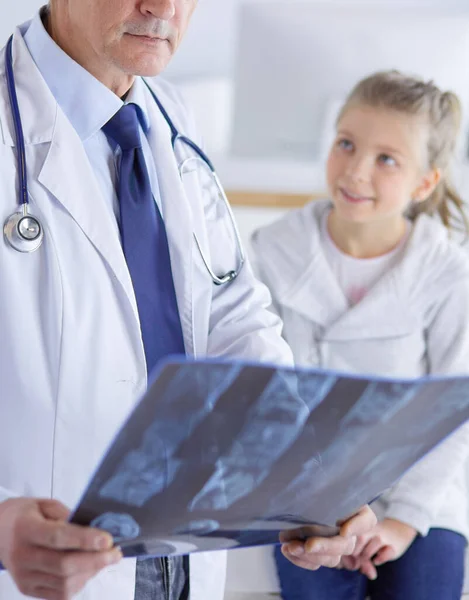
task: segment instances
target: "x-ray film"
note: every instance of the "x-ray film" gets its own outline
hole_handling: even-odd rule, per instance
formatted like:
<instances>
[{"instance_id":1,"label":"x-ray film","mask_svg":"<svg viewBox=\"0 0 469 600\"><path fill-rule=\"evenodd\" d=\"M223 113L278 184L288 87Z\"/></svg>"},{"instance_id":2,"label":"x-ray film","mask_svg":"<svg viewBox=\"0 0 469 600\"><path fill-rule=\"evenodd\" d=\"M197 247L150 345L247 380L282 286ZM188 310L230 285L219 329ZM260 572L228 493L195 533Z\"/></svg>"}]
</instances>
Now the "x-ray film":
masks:
<instances>
[{"instance_id":1,"label":"x-ray film","mask_svg":"<svg viewBox=\"0 0 469 600\"><path fill-rule=\"evenodd\" d=\"M278 543L280 539L302 538L311 535L334 535L338 524L392 485L412 466L469 418L469 378L425 378L414 381L352 376L330 371L297 368L288 368L215 360L172 360L161 365L148 390L117 435L86 490L71 520L76 523L98 527L110 532L126 556L146 555L157 556Z\"/></svg>"}]
</instances>

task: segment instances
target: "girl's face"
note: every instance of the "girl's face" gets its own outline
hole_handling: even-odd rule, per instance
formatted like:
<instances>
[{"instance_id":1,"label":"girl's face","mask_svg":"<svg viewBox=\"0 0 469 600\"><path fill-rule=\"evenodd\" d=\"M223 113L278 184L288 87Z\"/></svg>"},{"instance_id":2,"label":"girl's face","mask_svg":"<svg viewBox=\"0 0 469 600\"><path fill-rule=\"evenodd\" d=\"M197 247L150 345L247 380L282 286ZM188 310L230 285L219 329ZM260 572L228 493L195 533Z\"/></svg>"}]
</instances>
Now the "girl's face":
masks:
<instances>
[{"instance_id":1,"label":"girl's face","mask_svg":"<svg viewBox=\"0 0 469 600\"><path fill-rule=\"evenodd\" d=\"M426 199L433 190L430 173L425 173L427 128L419 117L383 108L376 108L364 105L352 105L344 114L338 124L337 135L330 152L327 164L327 178L329 190L337 215L348 221L363 223L389 219L400 218L412 200L419 201Z\"/></svg>"}]
</instances>

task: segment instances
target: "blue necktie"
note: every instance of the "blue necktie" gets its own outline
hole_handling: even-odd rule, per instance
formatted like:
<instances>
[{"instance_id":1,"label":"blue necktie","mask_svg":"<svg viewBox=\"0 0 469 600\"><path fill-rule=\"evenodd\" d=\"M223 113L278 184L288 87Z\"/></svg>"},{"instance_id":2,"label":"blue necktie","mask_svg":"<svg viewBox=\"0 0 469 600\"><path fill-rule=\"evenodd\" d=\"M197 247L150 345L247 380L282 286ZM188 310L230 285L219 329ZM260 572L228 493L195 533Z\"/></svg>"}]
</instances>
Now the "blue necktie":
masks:
<instances>
[{"instance_id":1,"label":"blue necktie","mask_svg":"<svg viewBox=\"0 0 469 600\"><path fill-rule=\"evenodd\" d=\"M160 359L171 354L185 354L183 337L173 281L166 230L161 214L154 199L142 148L136 104L128 104L123 106L103 128L104 133L120 146L122 153L118 186L118 195L120 206L120 221L123 249L131 277L136 297L147 364L147 369L149 373Z\"/></svg>"},{"instance_id":2,"label":"blue necktie","mask_svg":"<svg viewBox=\"0 0 469 600\"><path fill-rule=\"evenodd\" d=\"M121 147L122 154L119 173L118 194L120 209L120 224L123 248L132 281L138 308L148 374L160 359L171 354L185 354L183 336L173 280L165 225L153 195L141 143L137 107L131 103L123 106L103 128L105 135ZM189 557L166 557L161 559L138 559L136 572L135 600L149 600L156 597L165 597L167 593L175 593L181 598L188 596L189 574ZM173 575L166 583L167 574Z\"/></svg>"}]
</instances>

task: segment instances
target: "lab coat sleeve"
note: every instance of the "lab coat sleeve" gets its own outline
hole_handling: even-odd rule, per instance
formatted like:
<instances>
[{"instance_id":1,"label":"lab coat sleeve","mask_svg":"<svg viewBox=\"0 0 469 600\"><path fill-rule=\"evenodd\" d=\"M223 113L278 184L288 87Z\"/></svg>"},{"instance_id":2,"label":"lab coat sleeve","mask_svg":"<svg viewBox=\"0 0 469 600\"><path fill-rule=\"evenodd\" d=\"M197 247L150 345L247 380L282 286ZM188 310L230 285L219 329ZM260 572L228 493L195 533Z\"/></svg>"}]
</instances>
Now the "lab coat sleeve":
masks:
<instances>
[{"instance_id":1,"label":"lab coat sleeve","mask_svg":"<svg viewBox=\"0 0 469 600\"><path fill-rule=\"evenodd\" d=\"M208 344L208 353L213 356L227 356L284 365L293 365L293 358L290 348L281 336L282 324L280 319L272 310L270 294L265 286L255 277L249 260L247 260L240 274L231 284L219 287L215 292L213 297Z\"/></svg>"},{"instance_id":2,"label":"lab coat sleeve","mask_svg":"<svg viewBox=\"0 0 469 600\"><path fill-rule=\"evenodd\" d=\"M208 356L229 357L275 364L290 365L294 364L291 350L281 335L283 325L279 317L272 309L272 300L269 289L255 276L249 256L240 273L231 283L213 287L207 350ZM207 240L206 250L213 272L223 274L239 264L239 254L230 217L219 198L210 195L204 189L202 202L203 206L205 235L201 236ZM203 143L198 136L191 112L182 101L183 111L188 123L188 130L196 141L203 147Z\"/></svg>"},{"instance_id":3,"label":"lab coat sleeve","mask_svg":"<svg viewBox=\"0 0 469 600\"><path fill-rule=\"evenodd\" d=\"M282 323L279 317L272 310L272 298L266 286L257 279L253 271L250 260L246 256L246 261L238 277L228 285L215 286L212 297L212 306L210 318L208 344L208 353L212 356L227 356L284 365L293 365L293 358L291 350L281 335ZM215 272L226 272L227 264L236 265L239 260L233 229L228 215L219 204L214 204L207 214L208 235ZM213 211L221 211L215 215Z\"/></svg>"},{"instance_id":4,"label":"lab coat sleeve","mask_svg":"<svg viewBox=\"0 0 469 600\"><path fill-rule=\"evenodd\" d=\"M293 365L293 358L291 350L281 336L282 324L278 316L272 313L270 292L255 276L250 262L248 258L238 276L231 283L219 286L213 286L207 345L208 356L230 357L286 365ZM239 263L239 256L230 216L219 198L208 193L201 180L199 187L202 191L203 232L199 231L201 240L205 240L204 248L214 273L223 274ZM160 80L156 91L167 108L172 106L175 111L170 114L181 131L187 131L189 136L203 148L203 143L197 130L193 115L184 98L175 88Z\"/></svg>"},{"instance_id":5,"label":"lab coat sleeve","mask_svg":"<svg viewBox=\"0 0 469 600\"><path fill-rule=\"evenodd\" d=\"M257 245L256 244L254 236L251 240L251 252L250 254L253 271L255 276L266 285L271 296L271 301L268 308L270 311L281 318L281 309L279 304L276 299L275 290L270 284L268 274L263 261L262 256Z\"/></svg>"},{"instance_id":6,"label":"lab coat sleeve","mask_svg":"<svg viewBox=\"0 0 469 600\"><path fill-rule=\"evenodd\" d=\"M445 499L447 483L451 481L462 464L467 461L469 454L469 423L466 423L439 445L411 469L386 496L387 506L383 516L401 521L413 527L422 535L426 535ZM432 321L427 333L427 353L430 373L437 375L467 375L469 371L469 282L468 277L464 277L448 290L445 300Z\"/></svg>"}]
</instances>

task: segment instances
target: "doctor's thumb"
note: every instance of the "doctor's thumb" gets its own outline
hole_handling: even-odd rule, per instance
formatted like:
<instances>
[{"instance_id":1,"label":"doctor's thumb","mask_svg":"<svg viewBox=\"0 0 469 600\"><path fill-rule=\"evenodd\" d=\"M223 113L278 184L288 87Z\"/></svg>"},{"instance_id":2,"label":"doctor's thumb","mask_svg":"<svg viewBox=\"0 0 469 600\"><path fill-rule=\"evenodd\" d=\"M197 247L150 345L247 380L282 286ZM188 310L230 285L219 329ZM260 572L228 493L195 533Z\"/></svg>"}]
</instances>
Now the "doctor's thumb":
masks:
<instances>
[{"instance_id":1,"label":"doctor's thumb","mask_svg":"<svg viewBox=\"0 0 469 600\"><path fill-rule=\"evenodd\" d=\"M64 505L60 502L56 500L50 499L39 500L39 507L41 512L44 517L49 520L60 521L67 521L70 514L70 510Z\"/></svg>"}]
</instances>

